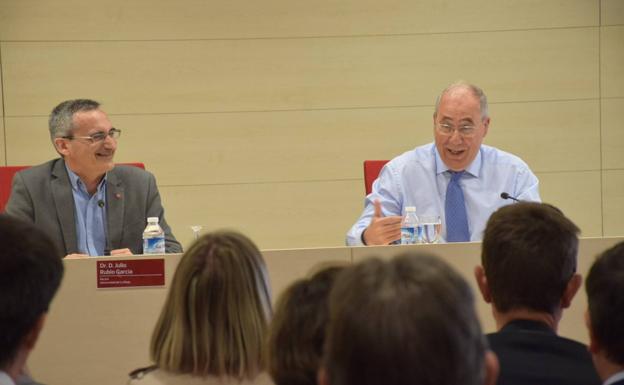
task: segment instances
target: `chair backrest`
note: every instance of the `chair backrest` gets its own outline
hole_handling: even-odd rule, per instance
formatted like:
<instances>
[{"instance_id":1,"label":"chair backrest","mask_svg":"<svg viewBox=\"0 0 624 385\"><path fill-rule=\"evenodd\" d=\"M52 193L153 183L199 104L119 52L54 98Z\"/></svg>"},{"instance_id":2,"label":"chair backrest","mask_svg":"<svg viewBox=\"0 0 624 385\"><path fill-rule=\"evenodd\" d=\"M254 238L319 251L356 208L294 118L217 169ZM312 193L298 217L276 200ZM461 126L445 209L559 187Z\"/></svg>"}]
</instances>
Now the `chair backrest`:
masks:
<instances>
[{"instance_id":1,"label":"chair backrest","mask_svg":"<svg viewBox=\"0 0 624 385\"><path fill-rule=\"evenodd\" d=\"M13 177L17 172L30 167L31 166L0 166L0 213L4 211L5 206L8 201L11 191Z\"/></svg>"},{"instance_id":2,"label":"chair backrest","mask_svg":"<svg viewBox=\"0 0 624 385\"><path fill-rule=\"evenodd\" d=\"M11 191L13 178L16 173L32 166L0 166L0 213L4 212L5 207L9 199ZM120 163L118 164L134 166L142 169L146 169L144 163L138 162L134 162L130 163Z\"/></svg>"},{"instance_id":3,"label":"chair backrest","mask_svg":"<svg viewBox=\"0 0 624 385\"><path fill-rule=\"evenodd\" d=\"M364 179L366 195L370 194L372 190L372 186L373 182L378 178L379 173L383 167L389 160L364 160Z\"/></svg>"}]
</instances>

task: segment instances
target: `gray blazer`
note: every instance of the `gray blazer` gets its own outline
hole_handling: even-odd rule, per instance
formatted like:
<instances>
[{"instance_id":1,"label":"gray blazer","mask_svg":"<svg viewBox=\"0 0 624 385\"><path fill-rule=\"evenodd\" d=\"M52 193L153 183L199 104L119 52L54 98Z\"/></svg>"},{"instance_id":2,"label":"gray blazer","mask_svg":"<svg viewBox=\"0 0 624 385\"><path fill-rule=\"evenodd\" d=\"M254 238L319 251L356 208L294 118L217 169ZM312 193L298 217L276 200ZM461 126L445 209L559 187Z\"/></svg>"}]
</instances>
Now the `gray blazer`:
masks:
<instances>
[{"instance_id":1,"label":"gray blazer","mask_svg":"<svg viewBox=\"0 0 624 385\"><path fill-rule=\"evenodd\" d=\"M49 235L63 255L78 253L75 217L75 206L69 178L63 159L59 158L19 172L13 178L11 195L5 210L6 214L32 222ZM182 247L173 235L164 217L164 213L154 175L138 167L119 165L107 173L106 198L107 202L106 213L108 223L107 250L128 248L135 254L142 254L142 233L146 225L146 217L159 217L161 226L165 233L166 253L182 253Z\"/></svg>"}]
</instances>

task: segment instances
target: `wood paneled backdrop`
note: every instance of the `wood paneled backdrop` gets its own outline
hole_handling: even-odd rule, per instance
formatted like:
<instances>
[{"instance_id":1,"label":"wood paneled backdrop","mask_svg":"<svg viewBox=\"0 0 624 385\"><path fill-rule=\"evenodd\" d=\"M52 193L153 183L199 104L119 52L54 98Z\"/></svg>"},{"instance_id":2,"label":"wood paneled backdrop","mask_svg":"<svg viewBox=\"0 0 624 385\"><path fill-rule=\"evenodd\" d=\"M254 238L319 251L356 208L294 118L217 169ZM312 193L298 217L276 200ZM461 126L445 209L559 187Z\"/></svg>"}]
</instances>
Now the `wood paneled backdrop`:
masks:
<instances>
[{"instance_id":1,"label":"wood paneled backdrop","mask_svg":"<svg viewBox=\"0 0 624 385\"><path fill-rule=\"evenodd\" d=\"M191 238L190 225L201 224L207 230L224 227L239 229L254 238L262 249L335 246L344 244L344 235L361 211L364 196L362 160L389 158L431 140L434 97L450 82L463 78L482 86L490 98L492 122L486 143L517 154L529 163L540 179L542 198L561 207L582 228L583 236L624 235L624 127L619 113L624 109L624 0L427 0L421 1L323 0L317 1L269 0L256 2L236 0L105 0L95 3L76 0L0 0L0 165L37 164L56 156L47 136L47 114L59 101L83 96L101 101L115 126L123 130L116 159L120 162L141 161L156 175L170 224L178 238L187 246Z\"/></svg>"}]
</instances>

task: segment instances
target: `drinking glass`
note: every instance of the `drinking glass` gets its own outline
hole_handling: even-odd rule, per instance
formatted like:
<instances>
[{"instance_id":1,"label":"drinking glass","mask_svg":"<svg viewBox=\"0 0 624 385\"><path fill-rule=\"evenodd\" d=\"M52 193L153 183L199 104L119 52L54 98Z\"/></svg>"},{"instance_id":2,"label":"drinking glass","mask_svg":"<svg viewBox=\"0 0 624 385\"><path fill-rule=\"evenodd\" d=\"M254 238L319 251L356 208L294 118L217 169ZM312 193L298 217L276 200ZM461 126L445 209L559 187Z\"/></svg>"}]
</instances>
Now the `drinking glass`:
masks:
<instances>
[{"instance_id":1,"label":"drinking glass","mask_svg":"<svg viewBox=\"0 0 624 385\"><path fill-rule=\"evenodd\" d=\"M191 225L190 227L193 232L193 239L196 240L199 238L200 232L202 230L203 226L201 225Z\"/></svg>"},{"instance_id":2,"label":"drinking glass","mask_svg":"<svg viewBox=\"0 0 624 385\"><path fill-rule=\"evenodd\" d=\"M419 216L419 220L422 231L421 236L422 243L427 244L438 243L440 239L441 229L441 220L439 215L433 215L426 214Z\"/></svg>"}]
</instances>

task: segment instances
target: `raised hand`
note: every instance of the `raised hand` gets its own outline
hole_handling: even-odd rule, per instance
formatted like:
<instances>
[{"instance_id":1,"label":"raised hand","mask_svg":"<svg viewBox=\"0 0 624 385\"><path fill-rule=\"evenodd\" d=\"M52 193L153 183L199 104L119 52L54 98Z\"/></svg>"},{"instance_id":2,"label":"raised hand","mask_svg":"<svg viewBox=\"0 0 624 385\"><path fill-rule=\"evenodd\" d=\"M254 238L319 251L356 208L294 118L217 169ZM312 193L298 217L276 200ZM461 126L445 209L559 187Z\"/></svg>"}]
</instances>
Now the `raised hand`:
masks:
<instances>
[{"instance_id":1,"label":"raised hand","mask_svg":"<svg viewBox=\"0 0 624 385\"><path fill-rule=\"evenodd\" d=\"M374 200L374 214L368 227L364 231L363 238L367 246L368 245L386 245L401 238L401 224L402 216L392 216L384 217L382 212L380 200Z\"/></svg>"}]
</instances>

